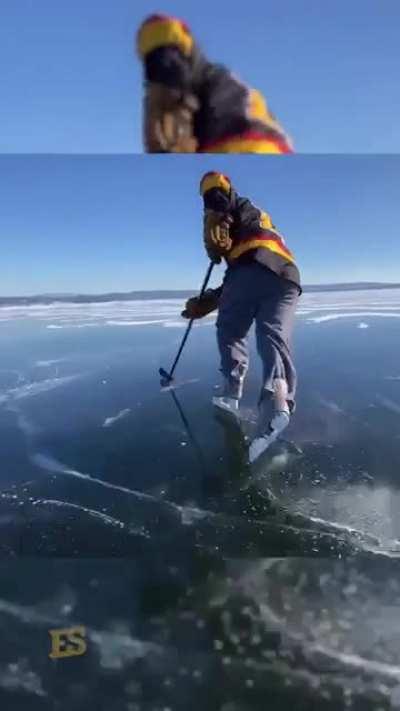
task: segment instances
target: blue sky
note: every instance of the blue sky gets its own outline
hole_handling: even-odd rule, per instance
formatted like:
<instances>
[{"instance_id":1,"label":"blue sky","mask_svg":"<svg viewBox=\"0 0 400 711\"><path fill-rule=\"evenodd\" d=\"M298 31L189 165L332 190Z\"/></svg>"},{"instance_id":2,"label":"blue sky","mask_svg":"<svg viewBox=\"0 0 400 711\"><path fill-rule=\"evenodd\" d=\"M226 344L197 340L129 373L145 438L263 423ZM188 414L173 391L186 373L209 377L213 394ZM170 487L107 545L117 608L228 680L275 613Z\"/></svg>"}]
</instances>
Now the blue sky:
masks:
<instances>
[{"instance_id":1,"label":"blue sky","mask_svg":"<svg viewBox=\"0 0 400 711\"><path fill-rule=\"evenodd\" d=\"M297 257L304 283L371 280L398 281L400 259L398 186L400 179L400 156L305 156L264 158L256 156L229 157L177 156L147 156L2 156L0 160L0 240L2 247L0 295L12 295L51 292L101 292L111 290L158 289L197 289L208 264L202 245L202 201L198 193L199 179L206 170L221 169L230 176L238 191L269 212ZM214 284L222 278L224 268L218 267Z\"/></svg>"},{"instance_id":2,"label":"blue sky","mask_svg":"<svg viewBox=\"0 0 400 711\"><path fill-rule=\"evenodd\" d=\"M49 0L2 0L2 20L0 24L1 107L0 116L0 152L132 153L141 151L141 70L132 45L138 24L151 12L160 11L176 15L186 19L210 59L224 62L246 81L264 92L272 108L292 136L298 152L400 152L400 119L398 34L400 7L398 0L337 0L329 4L316 0L286 0L276 3L254 0L249 6L229 0L192 2L173 0L156 5L143 0L71 0L64 2Z\"/></svg>"}]
</instances>

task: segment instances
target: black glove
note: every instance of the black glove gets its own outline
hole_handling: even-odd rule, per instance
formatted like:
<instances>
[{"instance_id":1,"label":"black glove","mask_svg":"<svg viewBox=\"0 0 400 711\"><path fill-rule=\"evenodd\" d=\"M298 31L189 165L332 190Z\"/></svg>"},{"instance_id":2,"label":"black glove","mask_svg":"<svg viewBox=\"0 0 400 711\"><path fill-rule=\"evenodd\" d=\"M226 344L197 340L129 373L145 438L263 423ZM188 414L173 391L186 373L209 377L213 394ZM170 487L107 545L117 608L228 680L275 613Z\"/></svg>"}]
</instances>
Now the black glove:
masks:
<instances>
[{"instance_id":1,"label":"black glove","mask_svg":"<svg viewBox=\"0 0 400 711\"><path fill-rule=\"evenodd\" d=\"M187 319L198 319L202 318L218 308L220 289L212 290L214 289L207 289L202 296L192 297L186 301L184 312L182 310L181 316Z\"/></svg>"}]
</instances>

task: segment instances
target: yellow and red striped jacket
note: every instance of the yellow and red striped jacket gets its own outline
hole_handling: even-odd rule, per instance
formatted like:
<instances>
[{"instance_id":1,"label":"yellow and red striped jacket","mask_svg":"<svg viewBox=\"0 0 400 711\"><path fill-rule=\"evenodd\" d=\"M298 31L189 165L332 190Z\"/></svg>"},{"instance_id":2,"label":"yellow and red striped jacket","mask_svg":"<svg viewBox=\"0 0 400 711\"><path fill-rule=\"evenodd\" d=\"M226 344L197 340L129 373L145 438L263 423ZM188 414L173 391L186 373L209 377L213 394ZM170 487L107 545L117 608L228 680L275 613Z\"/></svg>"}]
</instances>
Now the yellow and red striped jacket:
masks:
<instances>
[{"instance_id":1,"label":"yellow and red striped jacket","mask_svg":"<svg viewBox=\"0 0 400 711\"><path fill-rule=\"evenodd\" d=\"M233 246L226 259L228 265L233 266L237 264L254 260L270 269L279 276L296 284L301 292L301 283L299 270L293 253L287 246L285 240L273 224L269 214L255 206L249 199L235 195L233 209L229 212L234 219L230 229L230 234L233 241Z\"/></svg>"},{"instance_id":2,"label":"yellow and red striped jacket","mask_svg":"<svg viewBox=\"0 0 400 711\"><path fill-rule=\"evenodd\" d=\"M200 194L203 199L205 209L213 211L230 218L230 236L232 240L232 247L225 258L230 267L255 260L270 269L279 276L296 284L301 294L300 274L293 254L286 244L285 240L272 222L270 215L256 206L247 198L238 195L232 185L230 178L222 173L215 171L210 171L202 176L200 183Z\"/></svg>"}]
</instances>

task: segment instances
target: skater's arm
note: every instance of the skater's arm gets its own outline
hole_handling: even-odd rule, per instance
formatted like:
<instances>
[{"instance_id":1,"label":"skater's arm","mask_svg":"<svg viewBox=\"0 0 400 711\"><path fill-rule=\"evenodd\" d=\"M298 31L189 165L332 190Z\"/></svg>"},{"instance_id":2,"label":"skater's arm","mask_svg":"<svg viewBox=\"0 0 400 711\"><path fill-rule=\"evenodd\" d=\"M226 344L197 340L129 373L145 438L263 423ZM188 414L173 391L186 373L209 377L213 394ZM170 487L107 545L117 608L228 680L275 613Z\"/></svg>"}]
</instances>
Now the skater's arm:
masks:
<instances>
[{"instance_id":1,"label":"skater's arm","mask_svg":"<svg viewBox=\"0 0 400 711\"><path fill-rule=\"evenodd\" d=\"M192 297L186 301L185 307L181 314L182 317L188 319L199 319L218 309L219 299L222 292L222 286L215 289L207 289L201 297L199 296Z\"/></svg>"},{"instance_id":2,"label":"skater's arm","mask_svg":"<svg viewBox=\"0 0 400 711\"><path fill-rule=\"evenodd\" d=\"M201 90L199 92L201 103L198 121L199 152L248 153L293 153L293 147L290 139L270 109L263 95L257 90L247 85L225 66L208 62L202 76Z\"/></svg>"},{"instance_id":3,"label":"skater's arm","mask_svg":"<svg viewBox=\"0 0 400 711\"><path fill-rule=\"evenodd\" d=\"M218 287L213 290L215 298L219 301L223 289L224 282L224 280L223 283ZM224 278L225 280L225 277Z\"/></svg>"},{"instance_id":4,"label":"skater's arm","mask_svg":"<svg viewBox=\"0 0 400 711\"><path fill-rule=\"evenodd\" d=\"M197 152L197 143L193 126L194 115L200 105L193 89L193 69L192 54L194 45L192 37L184 22L163 16L152 16L139 29L137 40L137 49L143 65L145 92L143 112L143 121L144 144L147 152Z\"/></svg>"}]
</instances>

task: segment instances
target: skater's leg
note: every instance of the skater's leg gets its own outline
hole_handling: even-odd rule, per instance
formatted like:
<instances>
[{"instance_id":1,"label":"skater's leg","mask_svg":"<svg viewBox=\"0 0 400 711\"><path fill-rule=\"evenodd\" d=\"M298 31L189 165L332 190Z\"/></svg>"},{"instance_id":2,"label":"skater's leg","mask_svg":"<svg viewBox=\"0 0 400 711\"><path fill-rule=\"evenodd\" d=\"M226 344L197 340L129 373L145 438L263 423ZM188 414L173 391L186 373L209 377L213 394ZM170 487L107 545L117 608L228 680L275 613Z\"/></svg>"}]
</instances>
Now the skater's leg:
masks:
<instances>
[{"instance_id":1,"label":"skater's leg","mask_svg":"<svg viewBox=\"0 0 400 711\"><path fill-rule=\"evenodd\" d=\"M294 411L297 380L296 372L290 350L290 344L298 295L298 289L280 280L271 279L271 289L267 298L261 300L256 317L256 328L257 348L263 364L263 382L259 402L259 428L258 435L250 447L250 461L256 459L278 436L289 424L290 414Z\"/></svg>"},{"instance_id":2,"label":"skater's leg","mask_svg":"<svg viewBox=\"0 0 400 711\"><path fill-rule=\"evenodd\" d=\"M249 366L248 339L248 333L256 313L256 302L252 287L252 269L246 266L241 266L230 273L225 282L219 306L219 311L217 321L217 338L220 355L220 369L223 375L224 383L223 398L214 398L214 404L218 406L228 403L229 408L237 409L242 396L244 380Z\"/></svg>"},{"instance_id":3,"label":"skater's leg","mask_svg":"<svg viewBox=\"0 0 400 711\"><path fill-rule=\"evenodd\" d=\"M263 381L260 396L260 402L266 399L273 399L276 404L276 409L293 411L295 406L295 399L297 384L297 376L291 352L291 341L298 298L298 291L296 287L278 278L274 278L271 282L271 291L260 303L256 316L256 331L257 349L262 361L263 371Z\"/></svg>"}]
</instances>

